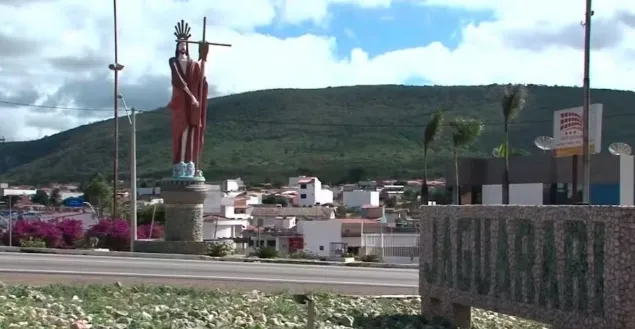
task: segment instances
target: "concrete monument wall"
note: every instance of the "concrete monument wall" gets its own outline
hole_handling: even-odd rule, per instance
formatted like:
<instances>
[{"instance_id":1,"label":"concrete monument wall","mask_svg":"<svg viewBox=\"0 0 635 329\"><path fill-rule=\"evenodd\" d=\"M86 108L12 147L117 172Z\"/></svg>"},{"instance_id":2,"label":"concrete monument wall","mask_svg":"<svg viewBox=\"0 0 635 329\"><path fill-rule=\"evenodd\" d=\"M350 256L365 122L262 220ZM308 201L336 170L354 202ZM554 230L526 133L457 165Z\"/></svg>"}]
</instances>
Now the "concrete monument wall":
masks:
<instances>
[{"instance_id":1,"label":"concrete monument wall","mask_svg":"<svg viewBox=\"0 0 635 329\"><path fill-rule=\"evenodd\" d=\"M615 206L526 206L476 205L472 206L431 206L422 208L420 287L423 314L443 315L454 319L456 326L469 327L471 307L482 308L551 324L554 329L635 329L635 233L635 208Z\"/></svg>"}]
</instances>

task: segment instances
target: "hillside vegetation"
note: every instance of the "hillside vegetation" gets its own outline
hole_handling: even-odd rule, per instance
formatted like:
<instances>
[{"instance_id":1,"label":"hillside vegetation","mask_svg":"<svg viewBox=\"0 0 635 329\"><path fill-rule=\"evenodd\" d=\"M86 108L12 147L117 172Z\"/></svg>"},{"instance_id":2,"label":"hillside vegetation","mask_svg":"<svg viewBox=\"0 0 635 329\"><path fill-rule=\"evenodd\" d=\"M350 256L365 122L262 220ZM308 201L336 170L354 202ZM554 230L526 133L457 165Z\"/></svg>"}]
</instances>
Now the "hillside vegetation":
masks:
<instances>
[{"instance_id":1,"label":"hillside vegetation","mask_svg":"<svg viewBox=\"0 0 635 329\"><path fill-rule=\"evenodd\" d=\"M316 175L333 184L349 176L388 177L421 177L423 128L433 110L447 108L447 117L462 116L478 118L487 125L479 141L467 152L474 155L491 156L491 150L502 141L502 119L499 106L500 86L411 86L383 85L343 87L319 89L282 89L251 92L211 99L209 107L203 168L207 178L211 180L237 176L251 182L284 181L287 176L301 173ZM11 142L0 145L2 179L14 182L82 181L96 172L111 173L113 145L112 121L108 120L73 129L37 140L25 142ZM582 95L581 88L563 87L529 86L530 97L526 108L510 126L512 146L531 152L539 152L532 144L536 136L552 134L552 111L581 105ZM170 174L169 112L164 108L138 115L138 174L140 178L161 178ZM633 142L632 122L635 117L628 115L635 100L635 92L593 89L592 101L604 103L604 125L603 148L613 141ZM428 162L431 176L441 175L449 161L450 151L447 131L432 147ZM126 180L129 166L129 125L125 117L121 119L120 178Z\"/></svg>"}]
</instances>

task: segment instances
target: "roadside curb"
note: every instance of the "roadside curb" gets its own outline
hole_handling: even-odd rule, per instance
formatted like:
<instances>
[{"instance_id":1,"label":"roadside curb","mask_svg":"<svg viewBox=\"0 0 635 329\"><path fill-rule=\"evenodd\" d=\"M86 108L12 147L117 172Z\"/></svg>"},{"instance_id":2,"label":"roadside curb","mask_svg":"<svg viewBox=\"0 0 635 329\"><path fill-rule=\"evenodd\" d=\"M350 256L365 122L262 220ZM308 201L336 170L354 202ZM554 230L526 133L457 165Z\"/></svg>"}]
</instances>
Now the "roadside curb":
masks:
<instances>
[{"instance_id":1,"label":"roadside curb","mask_svg":"<svg viewBox=\"0 0 635 329\"><path fill-rule=\"evenodd\" d=\"M343 262L323 261L296 259L282 259L278 258L270 259L253 258L247 257L243 258L235 257L214 257L202 255L169 254L151 253L112 251L100 251L72 249L36 248L29 248L0 246L0 252L28 253L70 255L97 256L124 257L133 258L164 259L189 260L203 260L229 262L261 263L278 264L290 264L303 265L353 267L376 268L385 268L418 269L418 264L401 264L379 263L351 262L347 263Z\"/></svg>"}]
</instances>

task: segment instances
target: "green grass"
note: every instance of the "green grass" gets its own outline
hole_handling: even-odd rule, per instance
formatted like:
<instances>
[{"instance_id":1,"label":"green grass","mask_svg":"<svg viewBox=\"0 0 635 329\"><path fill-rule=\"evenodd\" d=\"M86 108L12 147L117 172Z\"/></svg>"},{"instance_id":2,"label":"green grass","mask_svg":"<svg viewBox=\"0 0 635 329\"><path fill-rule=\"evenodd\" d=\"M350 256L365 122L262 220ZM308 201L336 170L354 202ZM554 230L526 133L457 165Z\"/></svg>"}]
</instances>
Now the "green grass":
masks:
<instances>
[{"instance_id":1,"label":"green grass","mask_svg":"<svg viewBox=\"0 0 635 329\"><path fill-rule=\"evenodd\" d=\"M297 304L290 295L285 293L265 294L256 291L249 293L155 286L94 285L86 286L53 285L42 287L16 286L0 286L0 328L61 328L67 329L76 320L87 320L94 329L144 329L218 328L223 329L245 328L262 329L306 328L306 306ZM317 294L315 298L317 307L317 328L376 328L393 329L416 328L436 329L447 328L438 321L429 324L418 315L420 303L418 299L379 299L360 297L347 297L328 294ZM480 310L473 310L473 321L476 329L543 329L541 325L531 322Z\"/></svg>"}]
</instances>

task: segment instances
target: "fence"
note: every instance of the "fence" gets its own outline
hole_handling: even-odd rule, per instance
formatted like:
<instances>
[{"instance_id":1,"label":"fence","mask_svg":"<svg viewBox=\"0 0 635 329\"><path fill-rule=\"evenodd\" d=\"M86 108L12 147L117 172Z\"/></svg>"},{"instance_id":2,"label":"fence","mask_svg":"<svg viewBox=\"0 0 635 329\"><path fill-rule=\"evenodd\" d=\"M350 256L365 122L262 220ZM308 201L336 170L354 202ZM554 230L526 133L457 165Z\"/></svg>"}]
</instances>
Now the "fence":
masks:
<instances>
[{"instance_id":1,"label":"fence","mask_svg":"<svg viewBox=\"0 0 635 329\"><path fill-rule=\"evenodd\" d=\"M360 254L365 255L374 254L382 257L384 262L395 263L418 263L419 257L419 253L420 235L416 233L395 233L381 234L374 233L372 234L363 234L361 240L362 249Z\"/></svg>"}]
</instances>

